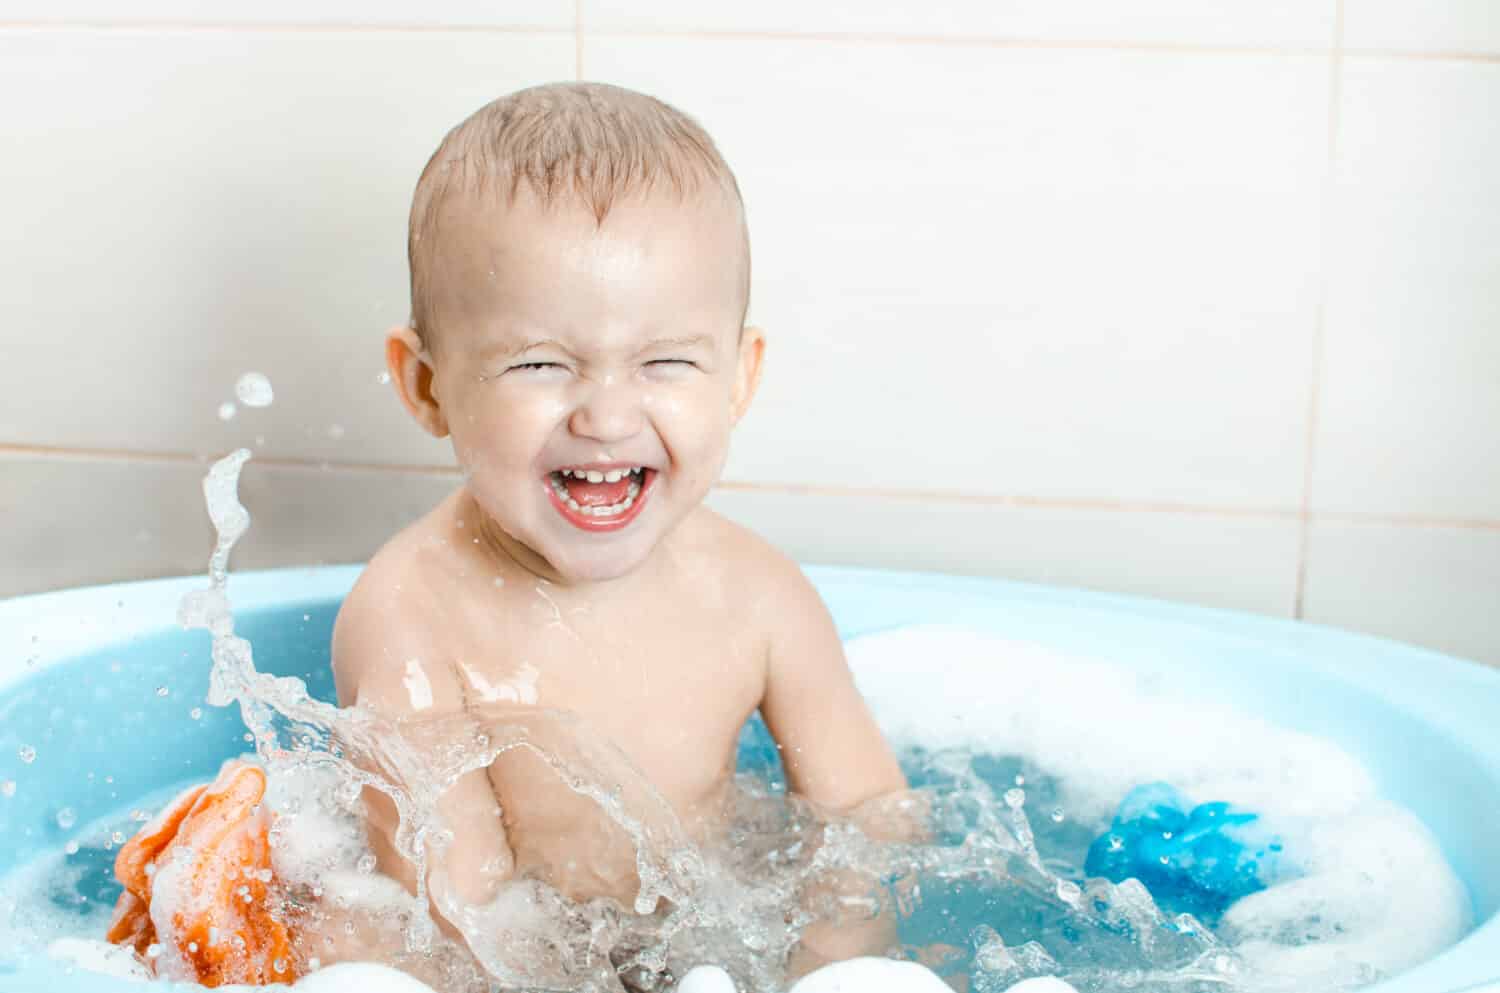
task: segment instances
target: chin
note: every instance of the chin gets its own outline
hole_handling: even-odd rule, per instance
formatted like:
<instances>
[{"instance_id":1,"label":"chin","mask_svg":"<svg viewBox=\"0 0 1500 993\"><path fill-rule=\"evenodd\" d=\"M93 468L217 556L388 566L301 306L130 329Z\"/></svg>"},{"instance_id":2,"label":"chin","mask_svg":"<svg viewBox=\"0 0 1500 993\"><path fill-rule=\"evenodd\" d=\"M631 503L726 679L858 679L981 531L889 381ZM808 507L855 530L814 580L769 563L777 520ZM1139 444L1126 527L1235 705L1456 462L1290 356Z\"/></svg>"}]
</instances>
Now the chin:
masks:
<instances>
[{"instance_id":1,"label":"chin","mask_svg":"<svg viewBox=\"0 0 1500 993\"><path fill-rule=\"evenodd\" d=\"M600 582L621 578L639 568L649 556L651 547L641 550L633 548L588 550L575 550L572 554L555 558L548 557L548 561L561 577L570 582Z\"/></svg>"}]
</instances>

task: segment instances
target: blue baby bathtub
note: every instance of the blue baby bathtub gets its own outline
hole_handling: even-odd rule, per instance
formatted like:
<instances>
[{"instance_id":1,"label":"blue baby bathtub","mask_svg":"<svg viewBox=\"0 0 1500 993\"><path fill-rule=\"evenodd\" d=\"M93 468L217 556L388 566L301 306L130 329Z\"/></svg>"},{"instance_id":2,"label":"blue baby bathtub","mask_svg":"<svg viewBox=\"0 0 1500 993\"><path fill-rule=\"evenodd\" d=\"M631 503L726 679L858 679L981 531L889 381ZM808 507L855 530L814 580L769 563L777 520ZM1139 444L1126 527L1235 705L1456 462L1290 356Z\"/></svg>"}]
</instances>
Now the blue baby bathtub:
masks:
<instances>
[{"instance_id":1,"label":"blue baby bathtub","mask_svg":"<svg viewBox=\"0 0 1500 993\"><path fill-rule=\"evenodd\" d=\"M1385 795L1415 811L1431 829L1468 889L1478 927L1456 945L1365 993L1500 993L1500 672L1405 645L1299 623L1113 595L1078 592L989 579L809 566L844 638L916 623L960 624L1095 657L1159 675L1186 692L1232 701L1276 723L1331 739L1365 761ZM69 806L81 825L131 805L139 797L183 781L211 778L223 759L246 749L237 710L206 707L208 635L174 623L178 598L205 582L193 577L63 591L0 602L0 782L15 781L15 795L0 798L0 876L44 851L58 851L69 834L57 825L57 810ZM314 695L332 699L326 646L338 606L359 572L356 566L235 573L230 582L237 632L251 639L260 670L303 678ZM138 983L65 969L43 957L0 948L0 993L102 993L142 988ZM31 762L18 757L23 745L36 749Z\"/></svg>"}]
</instances>

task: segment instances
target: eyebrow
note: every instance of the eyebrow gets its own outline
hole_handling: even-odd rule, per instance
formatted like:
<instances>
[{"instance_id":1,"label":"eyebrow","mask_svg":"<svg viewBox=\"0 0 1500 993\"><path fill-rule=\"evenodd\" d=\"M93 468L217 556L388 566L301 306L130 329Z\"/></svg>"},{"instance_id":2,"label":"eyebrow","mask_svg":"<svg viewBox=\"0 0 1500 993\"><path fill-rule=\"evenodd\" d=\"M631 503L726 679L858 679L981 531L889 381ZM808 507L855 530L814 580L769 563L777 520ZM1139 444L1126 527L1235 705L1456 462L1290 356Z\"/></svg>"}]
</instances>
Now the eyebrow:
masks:
<instances>
[{"instance_id":1,"label":"eyebrow","mask_svg":"<svg viewBox=\"0 0 1500 993\"><path fill-rule=\"evenodd\" d=\"M498 344L485 351L486 357L508 359L516 357L533 349L545 346L554 346L564 351L571 351L562 343L553 337L526 339L511 345ZM645 343L636 354L664 347L677 347L682 348L698 346L711 343L713 337L704 333L686 336L655 338Z\"/></svg>"},{"instance_id":2,"label":"eyebrow","mask_svg":"<svg viewBox=\"0 0 1500 993\"><path fill-rule=\"evenodd\" d=\"M711 336L704 334L699 334L688 336L657 338L648 342L640 351L645 351L659 347L691 347L711 342Z\"/></svg>"}]
</instances>

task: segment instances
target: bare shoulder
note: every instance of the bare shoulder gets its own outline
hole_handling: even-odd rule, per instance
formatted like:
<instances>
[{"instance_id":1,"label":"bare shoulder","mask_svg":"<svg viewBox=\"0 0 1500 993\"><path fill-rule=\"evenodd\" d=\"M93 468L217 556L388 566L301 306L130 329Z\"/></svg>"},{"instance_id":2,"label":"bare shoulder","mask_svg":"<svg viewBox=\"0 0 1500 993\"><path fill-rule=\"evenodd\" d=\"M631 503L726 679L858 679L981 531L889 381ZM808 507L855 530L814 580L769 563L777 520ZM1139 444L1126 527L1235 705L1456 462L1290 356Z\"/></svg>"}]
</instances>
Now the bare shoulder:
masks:
<instances>
[{"instance_id":1,"label":"bare shoulder","mask_svg":"<svg viewBox=\"0 0 1500 993\"><path fill-rule=\"evenodd\" d=\"M363 703L393 715L436 707L443 709L461 707L461 694L447 670L441 609L445 572L440 551L428 540L444 507L440 507L393 537L372 558L341 605L333 632L331 659L340 706Z\"/></svg>"},{"instance_id":2,"label":"bare shoulder","mask_svg":"<svg viewBox=\"0 0 1500 993\"><path fill-rule=\"evenodd\" d=\"M706 508L700 508L697 524L702 530L704 544L711 548L722 568L725 581L732 584L741 600L771 633L804 624L832 626L826 608L815 587L795 560L753 531Z\"/></svg>"}]
</instances>

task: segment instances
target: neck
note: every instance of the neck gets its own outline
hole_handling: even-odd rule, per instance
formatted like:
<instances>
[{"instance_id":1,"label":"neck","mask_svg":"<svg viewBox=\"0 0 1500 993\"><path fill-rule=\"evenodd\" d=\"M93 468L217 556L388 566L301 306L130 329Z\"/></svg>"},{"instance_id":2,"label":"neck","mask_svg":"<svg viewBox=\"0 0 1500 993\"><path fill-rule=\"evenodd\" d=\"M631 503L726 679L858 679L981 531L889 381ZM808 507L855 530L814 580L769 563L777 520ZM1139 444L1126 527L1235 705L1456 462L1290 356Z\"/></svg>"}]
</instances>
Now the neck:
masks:
<instances>
[{"instance_id":1,"label":"neck","mask_svg":"<svg viewBox=\"0 0 1500 993\"><path fill-rule=\"evenodd\" d=\"M605 589L632 580L652 567L660 557L661 547L654 549L645 563L625 575L605 580L576 580L565 577L544 557L500 528L478 504L466 488L457 513L466 529L479 538L476 548L490 561L502 564L510 563L537 579L560 587Z\"/></svg>"}]
</instances>

